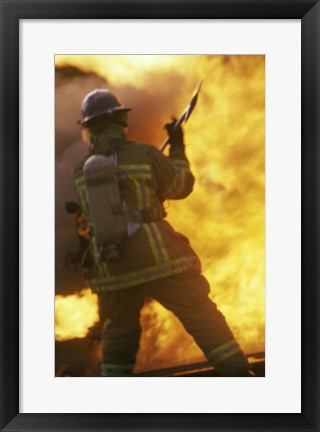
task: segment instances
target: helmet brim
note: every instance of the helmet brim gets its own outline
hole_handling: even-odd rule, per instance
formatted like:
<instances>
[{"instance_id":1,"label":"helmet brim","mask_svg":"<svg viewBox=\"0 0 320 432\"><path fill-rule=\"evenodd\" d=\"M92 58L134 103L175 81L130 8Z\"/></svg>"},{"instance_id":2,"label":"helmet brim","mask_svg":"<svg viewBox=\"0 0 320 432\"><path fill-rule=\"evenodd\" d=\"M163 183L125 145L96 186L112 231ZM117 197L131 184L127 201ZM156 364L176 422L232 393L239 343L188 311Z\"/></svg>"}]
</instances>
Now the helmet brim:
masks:
<instances>
[{"instance_id":1,"label":"helmet brim","mask_svg":"<svg viewBox=\"0 0 320 432\"><path fill-rule=\"evenodd\" d=\"M82 120L78 120L78 122L77 123L82 126L86 126L88 122L94 119L98 119L99 118L107 115L111 115L118 112L128 112L132 110L132 108L126 107L115 107L115 108L102 112L97 115L88 116L83 118Z\"/></svg>"}]
</instances>

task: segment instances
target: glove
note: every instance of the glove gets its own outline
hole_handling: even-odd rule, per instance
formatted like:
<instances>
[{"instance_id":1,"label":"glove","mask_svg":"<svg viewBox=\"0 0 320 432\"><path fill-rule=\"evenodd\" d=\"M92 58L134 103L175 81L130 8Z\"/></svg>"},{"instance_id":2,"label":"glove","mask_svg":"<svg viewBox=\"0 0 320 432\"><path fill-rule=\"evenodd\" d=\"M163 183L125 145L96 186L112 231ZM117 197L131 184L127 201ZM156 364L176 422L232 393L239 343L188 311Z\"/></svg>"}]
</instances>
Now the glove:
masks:
<instances>
[{"instance_id":1,"label":"glove","mask_svg":"<svg viewBox=\"0 0 320 432\"><path fill-rule=\"evenodd\" d=\"M184 148L183 130L181 126L175 127L177 128L174 127L176 120L174 117L172 123L168 123L164 126L167 131L169 138L169 142L171 145L171 147L177 147Z\"/></svg>"}]
</instances>

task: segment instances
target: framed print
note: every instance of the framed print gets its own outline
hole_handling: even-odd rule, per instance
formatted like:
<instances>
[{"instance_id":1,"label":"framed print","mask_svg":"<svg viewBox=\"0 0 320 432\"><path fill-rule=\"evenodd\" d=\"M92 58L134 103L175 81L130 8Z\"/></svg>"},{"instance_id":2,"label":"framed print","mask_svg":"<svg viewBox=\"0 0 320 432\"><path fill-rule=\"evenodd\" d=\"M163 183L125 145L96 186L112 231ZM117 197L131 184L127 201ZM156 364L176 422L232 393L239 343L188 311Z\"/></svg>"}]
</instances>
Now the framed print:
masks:
<instances>
[{"instance_id":1,"label":"framed print","mask_svg":"<svg viewBox=\"0 0 320 432\"><path fill-rule=\"evenodd\" d=\"M319 218L319 1L190 2L173 1L163 6L162 2L2 1L1 91L1 206L2 214L1 259L1 430L242 430L319 430ZM128 274L117 280L115 267L100 262L113 262L125 249L95 247L99 274L89 279L64 268L65 254L75 246L80 226L70 203L83 199L92 220L88 237L91 243L99 231L92 204L100 182L86 179L87 168L83 165L84 180L75 178L78 196L74 192L71 172L88 143L90 149L97 149L100 120L112 115L122 129L128 125L134 140L157 145L167 136L161 130L172 114L192 115L185 128L186 152L197 180L192 199L186 204L171 203L167 211L170 223L189 237L202 262L204 275L214 289L210 295L222 310L256 375L255 379L219 372L219 362L235 355L238 345L218 345L218 362L207 362L191 339L186 339L184 328L149 298L142 311L142 337L137 363L116 374L117 361L106 360L113 350L104 348L111 333L106 333L101 346L88 347L85 339L98 319L98 307L112 283L121 286L116 296L107 296L109 306L140 276L137 268L131 268L138 254L146 264L152 258L167 278L169 270L183 263L177 247L167 251L159 230L144 227L151 253L143 249L128 260ZM160 174L149 178L147 165L139 165L122 177L127 167L116 151L121 176L121 187L136 188L138 213L127 223L126 230L136 229L130 240L150 218L152 188ZM117 112L100 112L92 118L86 103L93 93L109 98ZM130 201L123 200L116 215L129 214ZM148 282L156 294L151 278L156 265L148 264ZM70 252L68 264L76 264L76 255ZM179 128L175 119L173 129L167 126L168 135ZM110 321L107 316L105 331L110 331ZM187 240L178 234L180 246ZM122 356L118 364L128 365ZM132 314L135 297L129 305ZM194 291L193 302L199 301Z\"/></svg>"}]
</instances>

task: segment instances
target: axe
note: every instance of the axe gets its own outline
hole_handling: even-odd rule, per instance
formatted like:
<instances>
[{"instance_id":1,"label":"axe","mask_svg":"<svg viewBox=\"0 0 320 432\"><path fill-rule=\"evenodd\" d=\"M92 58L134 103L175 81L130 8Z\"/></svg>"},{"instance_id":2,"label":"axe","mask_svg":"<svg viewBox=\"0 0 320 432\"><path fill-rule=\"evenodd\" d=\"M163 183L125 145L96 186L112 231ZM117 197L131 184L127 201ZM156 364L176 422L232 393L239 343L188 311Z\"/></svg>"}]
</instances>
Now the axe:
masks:
<instances>
[{"instance_id":1,"label":"axe","mask_svg":"<svg viewBox=\"0 0 320 432\"><path fill-rule=\"evenodd\" d=\"M198 85L194 92L190 102L189 103L183 111L181 115L174 125L174 128L176 128L182 124L183 122L187 122L187 121L195 107L197 102L198 96L203 80L201 80ZM163 143L160 148L160 151L163 152L169 142L169 137L167 137Z\"/></svg>"}]
</instances>

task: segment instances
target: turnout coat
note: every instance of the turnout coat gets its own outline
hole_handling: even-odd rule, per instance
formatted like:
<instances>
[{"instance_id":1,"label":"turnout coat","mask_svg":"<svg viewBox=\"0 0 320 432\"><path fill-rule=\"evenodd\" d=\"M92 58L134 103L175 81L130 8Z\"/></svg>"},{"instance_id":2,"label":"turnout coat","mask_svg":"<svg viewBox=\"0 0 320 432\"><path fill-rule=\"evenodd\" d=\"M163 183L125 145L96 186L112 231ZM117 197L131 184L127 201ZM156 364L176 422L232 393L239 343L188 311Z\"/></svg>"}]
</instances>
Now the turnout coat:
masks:
<instances>
[{"instance_id":1,"label":"turnout coat","mask_svg":"<svg viewBox=\"0 0 320 432\"><path fill-rule=\"evenodd\" d=\"M76 189L82 211L89 217L87 194L83 171L84 163L93 153L107 155L116 153L118 165L121 171L120 191L122 195L129 199L144 214L156 213L161 216L155 218L145 217L140 229L132 236L124 239L120 244L120 260L113 262L103 261L97 258L97 245L94 233L89 238L90 247L91 267L86 270L86 280L91 289L96 292L120 290L163 278L188 272L201 272L200 262L185 236L177 232L173 228L164 218L165 214L162 205L166 199L182 199L186 197L192 192L194 181L183 147L171 148L169 156L165 156L156 148L150 145L128 141L123 133L111 133L106 132L96 137L91 151L84 155L74 168L74 177Z\"/></svg>"}]
</instances>

